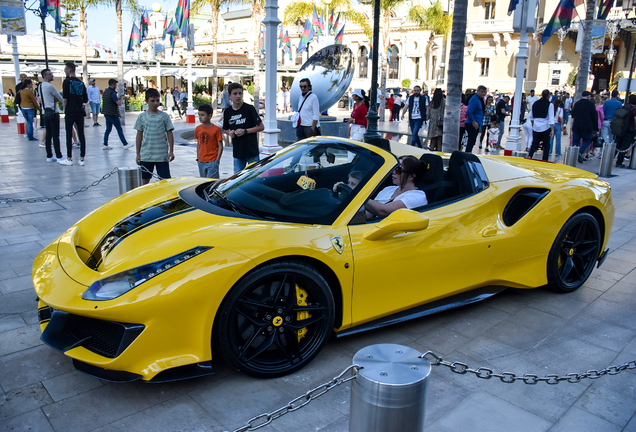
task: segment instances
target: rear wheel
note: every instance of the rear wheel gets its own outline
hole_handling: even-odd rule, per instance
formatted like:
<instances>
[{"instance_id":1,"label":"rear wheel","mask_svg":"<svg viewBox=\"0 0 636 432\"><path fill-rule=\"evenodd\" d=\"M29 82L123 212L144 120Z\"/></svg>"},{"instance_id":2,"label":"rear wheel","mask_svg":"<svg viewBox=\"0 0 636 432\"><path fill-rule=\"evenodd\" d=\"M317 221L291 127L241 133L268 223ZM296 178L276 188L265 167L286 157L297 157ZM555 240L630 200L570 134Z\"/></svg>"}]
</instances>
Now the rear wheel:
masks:
<instances>
[{"instance_id":1,"label":"rear wheel","mask_svg":"<svg viewBox=\"0 0 636 432\"><path fill-rule=\"evenodd\" d=\"M574 291L583 285L590 275L597 261L601 246L601 236L598 223L594 217L588 213L580 213L573 216L568 220L559 233L549 253L547 268L548 285L552 290L565 293Z\"/></svg>"},{"instance_id":2,"label":"rear wheel","mask_svg":"<svg viewBox=\"0 0 636 432\"><path fill-rule=\"evenodd\" d=\"M219 349L225 359L232 367L254 376L267 378L285 375L300 369L312 360L324 346L333 329L335 307L332 294L324 277L312 267L298 261L290 261L271 264L258 269L247 276L232 289L224 301L217 316L215 327L215 338Z\"/></svg>"}]
</instances>

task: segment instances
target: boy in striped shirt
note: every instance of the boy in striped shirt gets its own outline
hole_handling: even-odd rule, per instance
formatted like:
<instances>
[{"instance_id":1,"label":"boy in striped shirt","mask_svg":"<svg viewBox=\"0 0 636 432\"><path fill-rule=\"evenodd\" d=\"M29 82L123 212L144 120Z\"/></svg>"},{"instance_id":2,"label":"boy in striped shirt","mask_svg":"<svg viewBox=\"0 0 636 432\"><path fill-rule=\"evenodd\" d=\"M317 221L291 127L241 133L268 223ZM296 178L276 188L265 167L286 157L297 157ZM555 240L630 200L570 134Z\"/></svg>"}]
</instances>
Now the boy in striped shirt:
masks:
<instances>
[{"instance_id":1,"label":"boy in striped shirt","mask_svg":"<svg viewBox=\"0 0 636 432\"><path fill-rule=\"evenodd\" d=\"M149 184L153 172L156 166L157 175L163 179L170 178L169 162L174 160L174 148L173 125L168 114L158 109L160 105L160 93L155 89L151 88L146 91L145 95L145 99L148 106L148 110L139 115L133 129L137 130L136 143L136 163L142 167L142 185Z\"/></svg>"}]
</instances>

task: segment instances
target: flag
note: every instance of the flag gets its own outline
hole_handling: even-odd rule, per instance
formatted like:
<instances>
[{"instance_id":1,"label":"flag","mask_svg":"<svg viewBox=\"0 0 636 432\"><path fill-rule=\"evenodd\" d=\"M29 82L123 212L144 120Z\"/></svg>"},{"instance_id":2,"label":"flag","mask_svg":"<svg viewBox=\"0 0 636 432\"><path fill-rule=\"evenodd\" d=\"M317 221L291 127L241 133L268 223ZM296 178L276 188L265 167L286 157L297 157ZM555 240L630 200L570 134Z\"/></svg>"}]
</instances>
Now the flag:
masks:
<instances>
[{"instance_id":1,"label":"flag","mask_svg":"<svg viewBox=\"0 0 636 432\"><path fill-rule=\"evenodd\" d=\"M344 31L345 24L344 23L342 27L335 37L335 44L342 44L343 41Z\"/></svg>"},{"instance_id":2,"label":"flag","mask_svg":"<svg viewBox=\"0 0 636 432\"><path fill-rule=\"evenodd\" d=\"M335 33L338 27L340 15L340 13L338 13L337 17L334 24L333 25L333 29L334 33Z\"/></svg>"},{"instance_id":3,"label":"flag","mask_svg":"<svg viewBox=\"0 0 636 432\"><path fill-rule=\"evenodd\" d=\"M373 55L373 45L371 42L368 56L368 59L372 59Z\"/></svg>"},{"instance_id":4,"label":"flag","mask_svg":"<svg viewBox=\"0 0 636 432\"><path fill-rule=\"evenodd\" d=\"M303 30L297 50L299 52L307 51L307 46L313 37L313 32L311 23L309 19L307 19Z\"/></svg>"},{"instance_id":5,"label":"flag","mask_svg":"<svg viewBox=\"0 0 636 432\"><path fill-rule=\"evenodd\" d=\"M609 14L610 11L613 5L613 0L601 0L599 7L597 18L598 19L605 20Z\"/></svg>"},{"instance_id":6,"label":"flag","mask_svg":"<svg viewBox=\"0 0 636 432\"><path fill-rule=\"evenodd\" d=\"M171 55L175 55L174 54L175 43L177 38L177 34L175 34L179 32L175 31L173 34L170 34L170 43L172 50Z\"/></svg>"},{"instance_id":7,"label":"flag","mask_svg":"<svg viewBox=\"0 0 636 432\"><path fill-rule=\"evenodd\" d=\"M325 11L321 12L320 21L321 34L325 34L326 27L325 22L325 16L324 12Z\"/></svg>"},{"instance_id":8,"label":"flag","mask_svg":"<svg viewBox=\"0 0 636 432\"><path fill-rule=\"evenodd\" d=\"M510 0L509 6L508 9L508 16L512 15L514 12L519 2L519 0Z\"/></svg>"},{"instance_id":9,"label":"flag","mask_svg":"<svg viewBox=\"0 0 636 432\"><path fill-rule=\"evenodd\" d=\"M139 29L135 23L133 23L133 24L128 45L127 50L126 52L130 52L133 51L135 46L140 44L140 40Z\"/></svg>"},{"instance_id":10,"label":"flag","mask_svg":"<svg viewBox=\"0 0 636 432\"><path fill-rule=\"evenodd\" d=\"M178 36L179 30L177 24L173 22L172 18L169 25L167 29L166 30L166 34L176 38Z\"/></svg>"},{"instance_id":11,"label":"flag","mask_svg":"<svg viewBox=\"0 0 636 432\"><path fill-rule=\"evenodd\" d=\"M315 30L319 37L321 33L320 20L315 5L313 7L313 12L311 20L311 23Z\"/></svg>"},{"instance_id":12,"label":"flag","mask_svg":"<svg viewBox=\"0 0 636 432\"><path fill-rule=\"evenodd\" d=\"M291 57L291 43L290 38L287 31L286 31L284 36L281 41L282 45L283 47L284 45L284 52L287 53L289 52Z\"/></svg>"},{"instance_id":13,"label":"flag","mask_svg":"<svg viewBox=\"0 0 636 432\"><path fill-rule=\"evenodd\" d=\"M282 27L281 25L281 30L279 35L278 37L279 41L279 45L278 47L279 49L283 47L283 42L284 32Z\"/></svg>"},{"instance_id":14,"label":"flag","mask_svg":"<svg viewBox=\"0 0 636 432\"><path fill-rule=\"evenodd\" d=\"M176 24L179 29L181 34L183 35L187 34L188 24L189 26L190 4L190 0L179 0L175 13L174 17Z\"/></svg>"},{"instance_id":15,"label":"flag","mask_svg":"<svg viewBox=\"0 0 636 432\"><path fill-rule=\"evenodd\" d=\"M390 58L392 54L392 45L390 40L388 41L387 52L387 63L390 63Z\"/></svg>"},{"instance_id":16,"label":"flag","mask_svg":"<svg viewBox=\"0 0 636 432\"><path fill-rule=\"evenodd\" d=\"M140 24L139 29L140 30L139 35L139 39L140 43L148 37L149 26L150 24L149 16L147 8L144 7L142 11Z\"/></svg>"},{"instance_id":17,"label":"flag","mask_svg":"<svg viewBox=\"0 0 636 432\"><path fill-rule=\"evenodd\" d=\"M167 13L164 21L163 28L162 40L166 40L165 39L167 32L168 26L167 15Z\"/></svg>"},{"instance_id":18,"label":"flag","mask_svg":"<svg viewBox=\"0 0 636 432\"><path fill-rule=\"evenodd\" d=\"M55 32L59 34L61 33L61 23L60 4L60 0L40 0L40 11L45 18L47 14L51 16L55 21Z\"/></svg>"},{"instance_id":19,"label":"flag","mask_svg":"<svg viewBox=\"0 0 636 432\"><path fill-rule=\"evenodd\" d=\"M334 20L334 10L332 7L328 22L328 35L331 35L333 31L334 34L335 33Z\"/></svg>"},{"instance_id":20,"label":"flag","mask_svg":"<svg viewBox=\"0 0 636 432\"><path fill-rule=\"evenodd\" d=\"M573 18L578 15L575 9L576 7L575 0L561 0L543 32L542 39L542 44L545 44L552 34L562 28L566 29L569 28Z\"/></svg>"},{"instance_id":21,"label":"flag","mask_svg":"<svg viewBox=\"0 0 636 432\"><path fill-rule=\"evenodd\" d=\"M261 36L259 40L259 46L260 50L264 55L265 53L265 45L266 37L265 32L261 32Z\"/></svg>"}]
</instances>

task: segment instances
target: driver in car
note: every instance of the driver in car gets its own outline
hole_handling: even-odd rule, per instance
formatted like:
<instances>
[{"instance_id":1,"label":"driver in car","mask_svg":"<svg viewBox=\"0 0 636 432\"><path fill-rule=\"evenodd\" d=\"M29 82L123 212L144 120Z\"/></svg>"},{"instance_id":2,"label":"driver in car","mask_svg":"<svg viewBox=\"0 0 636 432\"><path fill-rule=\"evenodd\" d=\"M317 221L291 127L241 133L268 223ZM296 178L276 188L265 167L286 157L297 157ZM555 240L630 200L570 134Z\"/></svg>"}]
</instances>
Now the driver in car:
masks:
<instances>
[{"instance_id":1,"label":"driver in car","mask_svg":"<svg viewBox=\"0 0 636 432\"><path fill-rule=\"evenodd\" d=\"M354 170L349 173L348 177L348 181L346 184L343 182L338 182L334 184L333 189L334 195L340 194L343 189L347 190L346 189L345 185L352 190L356 188L359 184L364 176L363 172L358 170Z\"/></svg>"},{"instance_id":2,"label":"driver in car","mask_svg":"<svg viewBox=\"0 0 636 432\"><path fill-rule=\"evenodd\" d=\"M403 208L412 209L428 204L425 192L416 188L415 181L421 177L425 171L425 167L419 159L413 156L406 156L400 159L400 163L396 169L392 172L392 179L395 186L388 186L378 193L375 199L367 201L364 207L367 213L367 220L376 216L386 216L396 210Z\"/></svg>"}]
</instances>

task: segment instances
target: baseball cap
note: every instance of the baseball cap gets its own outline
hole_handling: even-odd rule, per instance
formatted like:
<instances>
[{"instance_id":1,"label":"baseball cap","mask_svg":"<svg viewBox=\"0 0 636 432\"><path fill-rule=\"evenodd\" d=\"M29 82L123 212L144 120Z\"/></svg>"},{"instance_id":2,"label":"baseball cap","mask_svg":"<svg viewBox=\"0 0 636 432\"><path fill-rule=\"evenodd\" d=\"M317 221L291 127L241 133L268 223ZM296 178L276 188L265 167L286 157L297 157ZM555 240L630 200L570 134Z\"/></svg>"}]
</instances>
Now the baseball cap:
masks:
<instances>
[{"instance_id":1,"label":"baseball cap","mask_svg":"<svg viewBox=\"0 0 636 432\"><path fill-rule=\"evenodd\" d=\"M583 91L582 96L583 97L589 96L592 94L588 91Z\"/></svg>"},{"instance_id":2,"label":"baseball cap","mask_svg":"<svg viewBox=\"0 0 636 432\"><path fill-rule=\"evenodd\" d=\"M363 94L362 93L362 89L358 88L357 88L350 94L358 96L360 98L364 98Z\"/></svg>"}]
</instances>

